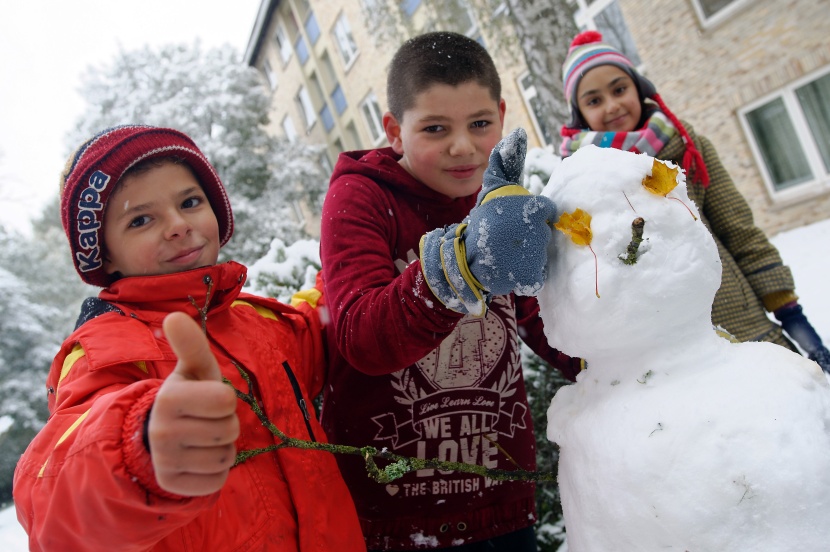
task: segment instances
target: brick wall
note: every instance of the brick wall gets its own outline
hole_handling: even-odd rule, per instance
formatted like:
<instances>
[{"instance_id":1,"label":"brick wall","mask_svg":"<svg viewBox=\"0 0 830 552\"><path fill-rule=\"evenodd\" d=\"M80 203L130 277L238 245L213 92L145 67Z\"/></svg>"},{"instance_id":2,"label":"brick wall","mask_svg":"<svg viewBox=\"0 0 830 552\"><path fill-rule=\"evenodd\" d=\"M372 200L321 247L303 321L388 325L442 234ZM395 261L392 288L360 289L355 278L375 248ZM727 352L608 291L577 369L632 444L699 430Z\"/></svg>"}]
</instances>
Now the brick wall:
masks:
<instances>
[{"instance_id":1,"label":"brick wall","mask_svg":"<svg viewBox=\"0 0 830 552\"><path fill-rule=\"evenodd\" d=\"M732 16L714 28L704 29L697 18L690 0L618 0L644 63L644 71L657 87L670 109L713 142L725 166L752 207L758 225L771 235L775 233L830 217L830 193L792 204L777 204L767 190L739 120L738 109L830 63L830 0L751 0Z\"/></svg>"}]
</instances>

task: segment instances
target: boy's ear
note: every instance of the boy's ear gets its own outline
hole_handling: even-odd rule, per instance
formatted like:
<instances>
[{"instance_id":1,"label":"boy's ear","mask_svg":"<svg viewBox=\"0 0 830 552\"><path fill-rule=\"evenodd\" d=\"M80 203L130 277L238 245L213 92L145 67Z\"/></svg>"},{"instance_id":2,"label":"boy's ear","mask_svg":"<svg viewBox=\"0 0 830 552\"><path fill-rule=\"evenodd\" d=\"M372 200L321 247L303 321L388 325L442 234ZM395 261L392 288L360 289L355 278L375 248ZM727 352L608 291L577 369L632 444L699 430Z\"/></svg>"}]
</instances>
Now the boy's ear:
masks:
<instances>
[{"instance_id":1,"label":"boy's ear","mask_svg":"<svg viewBox=\"0 0 830 552\"><path fill-rule=\"evenodd\" d=\"M103 267L106 273L106 274L110 275L114 274L118 272L118 269L114 265L109 259L105 257L103 260Z\"/></svg>"},{"instance_id":2,"label":"boy's ear","mask_svg":"<svg viewBox=\"0 0 830 552\"><path fill-rule=\"evenodd\" d=\"M500 122L503 128L504 123L504 119L506 111L506 103L504 99L505 98L501 98L499 102L499 116Z\"/></svg>"},{"instance_id":3,"label":"boy's ear","mask_svg":"<svg viewBox=\"0 0 830 552\"><path fill-rule=\"evenodd\" d=\"M403 155L404 153L403 145L401 137L401 127L400 123L394 115L390 111L383 114L382 122L388 141L395 152L399 155Z\"/></svg>"}]
</instances>

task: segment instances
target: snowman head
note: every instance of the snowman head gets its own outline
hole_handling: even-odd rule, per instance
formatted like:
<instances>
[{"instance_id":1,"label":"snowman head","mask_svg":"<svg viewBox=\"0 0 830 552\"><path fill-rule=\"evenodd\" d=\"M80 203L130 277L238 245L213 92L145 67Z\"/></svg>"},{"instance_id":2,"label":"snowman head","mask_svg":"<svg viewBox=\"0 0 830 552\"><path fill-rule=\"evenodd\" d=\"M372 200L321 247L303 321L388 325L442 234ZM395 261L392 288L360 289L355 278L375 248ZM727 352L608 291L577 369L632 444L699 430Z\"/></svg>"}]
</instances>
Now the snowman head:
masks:
<instances>
[{"instance_id":1,"label":"snowman head","mask_svg":"<svg viewBox=\"0 0 830 552\"><path fill-rule=\"evenodd\" d=\"M720 283L721 265L714 240L699 218L697 208L687 195L684 175L677 167L645 155L587 145L558 165L543 193L555 202L560 218L550 244L547 282L538 299L550 344L570 355L588 359L604 356L618 356L628 351L636 354L655 339L680 339L693 328L711 328L711 305ZM642 241L633 255L629 248L638 235L633 226L636 219L642 219Z\"/></svg>"}]
</instances>

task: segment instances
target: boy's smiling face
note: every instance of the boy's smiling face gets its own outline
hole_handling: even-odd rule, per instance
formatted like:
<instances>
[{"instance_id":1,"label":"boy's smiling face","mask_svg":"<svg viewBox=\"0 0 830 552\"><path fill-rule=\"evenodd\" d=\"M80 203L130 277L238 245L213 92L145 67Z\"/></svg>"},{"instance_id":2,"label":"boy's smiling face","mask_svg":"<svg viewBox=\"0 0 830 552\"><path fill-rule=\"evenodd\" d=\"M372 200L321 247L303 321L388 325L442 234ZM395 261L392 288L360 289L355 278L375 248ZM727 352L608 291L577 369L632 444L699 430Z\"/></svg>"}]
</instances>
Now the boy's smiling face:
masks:
<instances>
[{"instance_id":1,"label":"boy's smiling face","mask_svg":"<svg viewBox=\"0 0 830 552\"><path fill-rule=\"evenodd\" d=\"M104 219L105 267L108 274L119 273L122 277L168 274L216 264L220 243L217 219L203 190L193 173L186 165L165 161L162 165L123 178L108 200Z\"/></svg>"},{"instance_id":2,"label":"boy's smiling face","mask_svg":"<svg viewBox=\"0 0 830 552\"><path fill-rule=\"evenodd\" d=\"M415 96L414 106L406 110L401 122L390 113L385 113L383 120L387 137L394 151L402 156L399 162L406 171L429 188L452 198L465 197L477 192L481 185L491 152L501 138L505 111L505 100L493 100L488 89L474 81L469 81L456 86L435 83Z\"/></svg>"}]
</instances>

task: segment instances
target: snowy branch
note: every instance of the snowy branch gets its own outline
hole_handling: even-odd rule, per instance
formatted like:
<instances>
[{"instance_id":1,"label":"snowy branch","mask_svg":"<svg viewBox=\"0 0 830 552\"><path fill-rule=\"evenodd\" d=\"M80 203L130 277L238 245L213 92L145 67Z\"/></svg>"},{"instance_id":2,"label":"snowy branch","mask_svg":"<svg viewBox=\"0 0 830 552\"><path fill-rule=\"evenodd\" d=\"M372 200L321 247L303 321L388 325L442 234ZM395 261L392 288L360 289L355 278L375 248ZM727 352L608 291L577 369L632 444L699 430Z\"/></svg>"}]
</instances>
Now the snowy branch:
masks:
<instances>
[{"instance_id":1,"label":"snowy branch","mask_svg":"<svg viewBox=\"0 0 830 552\"><path fill-rule=\"evenodd\" d=\"M518 469L512 470L492 469L479 465L433 459L424 459L399 455L370 446L359 447L304 440L287 436L275 425L270 420L260 407L258 401L253 393L253 386L248 374L241 366L234 362L237 369L248 385L247 393L237 390L226 377L224 381L233 388L238 398L248 405L267 429L278 438L279 443L258 449L245 450L238 452L234 466L238 465L257 455L285 448L294 448L325 451L336 454L360 455L364 460L368 474L378 483L387 483L399 478L408 473L423 469L435 469L476 474L495 480L515 480L522 481L555 482L556 474ZM392 462L383 468L377 466L376 458Z\"/></svg>"}]
</instances>

